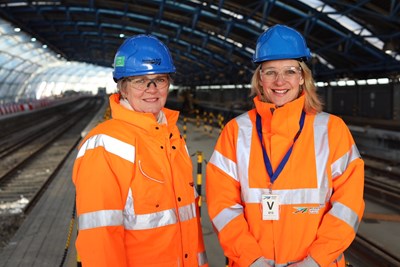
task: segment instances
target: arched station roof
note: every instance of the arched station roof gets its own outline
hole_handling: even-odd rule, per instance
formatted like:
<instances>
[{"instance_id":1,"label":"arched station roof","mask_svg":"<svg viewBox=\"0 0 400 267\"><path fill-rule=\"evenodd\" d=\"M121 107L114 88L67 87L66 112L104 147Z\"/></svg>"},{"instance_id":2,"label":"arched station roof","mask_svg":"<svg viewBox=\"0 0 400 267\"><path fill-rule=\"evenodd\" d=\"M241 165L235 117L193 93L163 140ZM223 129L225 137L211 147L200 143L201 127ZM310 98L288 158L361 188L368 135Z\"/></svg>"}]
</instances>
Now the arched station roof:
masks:
<instances>
[{"instance_id":1,"label":"arched station roof","mask_svg":"<svg viewBox=\"0 0 400 267\"><path fill-rule=\"evenodd\" d=\"M288 25L303 33L314 56L310 63L317 81L326 81L346 77L357 79L384 77L397 77L400 72L400 2L396 0L364 0L360 1L346 0L329 0L321 1L313 0L295 1L259 0L255 1L241 0L200 1L196 0L179 1L171 0L150 1L146 0L94 0L24 1L18 0L6 1L0 0L0 16L17 26L46 45L61 57L69 61L77 61L111 68L116 50L126 37L142 33L154 34L169 46L177 67L176 84L185 86L223 84L247 84L255 67L251 60L257 38L263 31L277 23Z\"/></svg>"}]
</instances>

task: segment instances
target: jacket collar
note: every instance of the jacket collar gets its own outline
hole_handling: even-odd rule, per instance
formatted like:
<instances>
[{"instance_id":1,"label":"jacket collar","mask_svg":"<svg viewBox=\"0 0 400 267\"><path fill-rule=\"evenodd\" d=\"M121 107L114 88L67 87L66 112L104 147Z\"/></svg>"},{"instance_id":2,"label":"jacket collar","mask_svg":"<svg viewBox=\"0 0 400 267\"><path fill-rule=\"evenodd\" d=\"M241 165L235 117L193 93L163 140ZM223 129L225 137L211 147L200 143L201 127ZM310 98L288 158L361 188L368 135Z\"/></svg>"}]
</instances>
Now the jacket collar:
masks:
<instances>
[{"instance_id":1,"label":"jacket collar","mask_svg":"<svg viewBox=\"0 0 400 267\"><path fill-rule=\"evenodd\" d=\"M119 94L115 93L110 96L109 100L112 113L112 118L115 119L127 122L127 123L135 125L148 131L155 128L158 124L153 114L149 113L145 113L127 109L120 105ZM179 112L165 108L162 109L166 117L168 124L168 128L173 127L177 122L179 116Z\"/></svg>"},{"instance_id":2,"label":"jacket collar","mask_svg":"<svg viewBox=\"0 0 400 267\"><path fill-rule=\"evenodd\" d=\"M263 102L259 100L258 95L253 99L257 113L262 117L262 123L263 131L271 132L273 134L277 134L292 138L293 135L296 134L299 128L299 122L304 106L305 97L304 94L298 98L280 107L276 107L275 104Z\"/></svg>"},{"instance_id":3,"label":"jacket collar","mask_svg":"<svg viewBox=\"0 0 400 267\"><path fill-rule=\"evenodd\" d=\"M283 112L287 112L291 111L300 116L302 109L303 111L305 98L304 94L299 97L291 102L287 103L283 106L280 107L276 107L276 105L272 103L262 102L257 95L253 100L257 111L262 117L267 116L272 116L272 114L276 111Z\"/></svg>"}]
</instances>

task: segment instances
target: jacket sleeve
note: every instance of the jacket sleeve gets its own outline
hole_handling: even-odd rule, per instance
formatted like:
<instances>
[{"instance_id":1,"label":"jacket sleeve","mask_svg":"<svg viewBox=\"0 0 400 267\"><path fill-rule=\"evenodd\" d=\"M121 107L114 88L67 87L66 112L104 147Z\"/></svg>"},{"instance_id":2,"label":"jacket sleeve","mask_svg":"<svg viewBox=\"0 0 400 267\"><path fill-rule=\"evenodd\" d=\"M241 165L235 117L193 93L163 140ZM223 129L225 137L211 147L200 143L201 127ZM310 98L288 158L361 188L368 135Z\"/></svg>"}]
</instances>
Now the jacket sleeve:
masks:
<instances>
[{"instance_id":1,"label":"jacket sleeve","mask_svg":"<svg viewBox=\"0 0 400 267\"><path fill-rule=\"evenodd\" d=\"M262 256L261 249L253 236L249 231L249 227L243 213L243 204L241 200L240 186L238 178L238 172L236 162L236 147L237 125L235 119L227 124L218 140L211 158L206 169L206 190L207 204L209 215L225 255L226 256L241 266L246 267L250 266L255 260Z\"/></svg>"},{"instance_id":2,"label":"jacket sleeve","mask_svg":"<svg viewBox=\"0 0 400 267\"><path fill-rule=\"evenodd\" d=\"M322 267L328 266L344 252L354 239L365 208L363 196L364 182L364 163L360 156L354 141L348 128L340 118L332 116L328 125L328 131L330 158L331 166L327 166L328 175L331 178L333 190L329 203L330 208L324 216L318 231L316 239L310 248L309 253L314 260Z\"/></svg>"},{"instance_id":3,"label":"jacket sleeve","mask_svg":"<svg viewBox=\"0 0 400 267\"><path fill-rule=\"evenodd\" d=\"M76 200L77 212L79 223L78 237L76 242L77 252L82 262L83 266L122 266L127 266L124 244L124 239L123 214L124 205L129 187L131 173L128 168L132 168L132 163L117 157L107 151L107 138L104 138L104 142L100 145L93 145L96 141L101 139L101 136L94 137L88 139L80 148L77 159L75 161L73 171L73 179L76 189Z\"/></svg>"}]
</instances>

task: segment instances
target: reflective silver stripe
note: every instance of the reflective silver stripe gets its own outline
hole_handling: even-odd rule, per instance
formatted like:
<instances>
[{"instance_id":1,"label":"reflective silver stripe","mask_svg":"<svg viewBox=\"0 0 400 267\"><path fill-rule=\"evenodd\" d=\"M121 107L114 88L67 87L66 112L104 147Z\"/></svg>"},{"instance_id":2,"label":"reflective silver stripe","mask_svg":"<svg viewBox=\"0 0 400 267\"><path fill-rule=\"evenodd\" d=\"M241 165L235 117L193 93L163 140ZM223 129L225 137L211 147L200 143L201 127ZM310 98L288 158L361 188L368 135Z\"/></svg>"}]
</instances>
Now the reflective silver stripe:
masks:
<instances>
[{"instance_id":1,"label":"reflective silver stripe","mask_svg":"<svg viewBox=\"0 0 400 267\"><path fill-rule=\"evenodd\" d=\"M177 217L174 209L166 210L154 213L144 214L135 214L134 205L134 200L132 196L132 191L129 189L124 211L124 223L125 229L130 230L140 230L151 229L163 226L177 223Z\"/></svg>"},{"instance_id":2,"label":"reflective silver stripe","mask_svg":"<svg viewBox=\"0 0 400 267\"><path fill-rule=\"evenodd\" d=\"M207 256L205 251L201 252L199 252L197 256L198 256L198 266L202 266L208 263L208 261Z\"/></svg>"},{"instance_id":3,"label":"reflective silver stripe","mask_svg":"<svg viewBox=\"0 0 400 267\"><path fill-rule=\"evenodd\" d=\"M317 188L292 189L286 190L273 190L273 194L279 194L280 198L280 203L284 205L305 204L324 204L329 201L332 191L329 187L329 183L326 168L329 155L328 134L328 130L327 126L329 118L329 114L323 112L316 115L314 122L314 142L317 173ZM249 166L250 150L252 139L252 135L253 125L247 112L235 118L238 124L237 155L237 162L235 163L225 157L217 151L214 151L211 162L231 177L240 182L241 190L241 198L246 203L261 203L261 195L269 193L269 189L265 188L250 188L248 174ZM221 231L228 223L239 215L243 213L243 207L239 204L222 210L212 221L217 230Z\"/></svg>"},{"instance_id":4,"label":"reflective silver stripe","mask_svg":"<svg viewBox=\"0 0 400 267\"><path fill-rule=\"evenodd\" d=\"M248 161L250 153L250 144L248 138L242 138L250 135L251 137L252 125L247 113L245 113L236 118L240 127L239 128L240 133L238 137L237 143L241 145L237 145L237 162L240 162L240 164L234 162L217 151L215 149L209 162L213 164L235 180L239 182L239 177L241 177L240 181L242 189L242 194L248 192L249 192L248 183L247 173L248 167ZM220 231L232 220L241 214L243 214L243 208L239 203L233 206L222 210L212 221L215 228ZM244 188L247 184L247 190L244 190Z\"/></svg>"},{"instance_id":5,"label":"reflective silver stripe","mask_svg":"<svg viewBox=\"0 0 400 267\"><path fill-rule=\"evenodd\" d=\"M118 156L130 162L135 163L135 147L132 145L121 141L115 138L102 134L98 134L100 135L95 135L91 137L87 140L85 142L80 149L78 153L77 158L84 156L87 150L93 149L97 147L103 147L108 152Z\"/></svg>"},{"instance_id":6,"label":"reflective silver stripe","mask_svg":"<svg viewBox=\"0 0 400 267\"><path fill-rule=\"evenodd\" d=\"M328 162L330 150L329 149L328 128L329 114L325 112L321 112L315 116L314 125L314 139L315 165L317 170L317 174L318 188L324 190L324 194L329 187L328 182L327 172L326 168L328 167L326 163Z\"/></svg>"},{"instance_id":7,"label":"reflective silver stripe","mask_svg":"<svg viewBox=\"0 0 400 267\"><path fill-rule=\"evenodd\" d=\"M124 223L125 229L130 230L143 230L156 228L177 223L177 219L176 217L175 210L171 209L153 213L140 215L136 215L132 217L130 216L125 217Z\"/></svg>"},{"instance_id":8,"label":"reflective silver stripe","mask_svg":"<svg viewBox=\"0 0 400 267\"><path fill-rule=\"evenodd\" d=\"M95 228L99 227L114 226L122 226L123 224L123 214L121 210L102 210L98 211L81 214L78 219L79 221L78 226L79 224L79 230L83 230Z\"/></svg>"},{"instance_id":9,"label":"reflective silver stripe","mask_svg":"<svg viewBox=\"0 0 400 267\"><path fill-rule=\"evenodd\" d=\"M243 214L243 209L242 205L238 204L235 205L230 207L222 210L212 221L214 225L218 232L219 232L230 222L235 218L240 215Z\"/></svg>"},{"instance_id":10,"label":"reflective silver stripe","mask_svg":"<svg viewBox=\"0 0 400 267\"><path fill-rule=\"evenodd\" d=\"M279 203L289 205L298 204L324 204L326 197L326 191L322 191L318 189L312 188L307 188L305 189L273 190L273 194L279 194L279 199L280 197ZM261 203L261 194L268 194L270 189L260 188L249 188L246 197L246 203Z\"/></svg>"},{"instance_id":11,"label":"reflective silver stripe","mask_svg":"<svg viewBox=\"0 0 400 267\"><path fill-rule=\"evenodd\" d=\"M342 254L338 255L340 256L334 261L338 262L342 259L344 255Z\"/></svg>"},{"instance_id":12,"label":"reflective silver stripe","mask_svg":"<svg viewBox=\"0 0 400 267\"><path fill-rule=\"evenodd\" d=\"M170 209L148 214L136 214L134 208L134 200L132 196L132 191L129 189L124 211L124 223L125 229L130 230L140 230L151 229L177 223L178 221L177 215L175 209ZM194 202L185 206L179 208L179 217L180 221L185 221L190 220L196 218L196 207Z\"/></svg>"},{"instance_id":13,"label":"reflective silver stripe","mask_svg":"<svg viewBox=\"0 0 400 267\"><path fill-rule=\"evenodd\" d=\"M329 184L326 169L329 153L327 125L329 118L329 114L323 112L316 115L314 123L314 136L317 174L318 188L312 188L289 190L273 190L273 192L280 195L280 202L283 204L324 204L329 200L331 193L331 189L329 189ZM239 178L242 191L242 198L245 203L261 203L261 195L269 192L269 189L265 188L249 188L249 180L248 175L249 159L252 136L252 124L247 112L236 118L239 127L237 147L237 166Z\"/></svg>"},{"instance_id":14,"label":"reflective silver stripe","mask_svg":"<svg viewBox=\"0 0 400 267\"><path fill-rule=\"evenodd\" d=\"M334 179L343 174L344 172L347 168L350 163L354 160L361 157L357 148L355 144L353 144L351 148L347 153L337 160L331 165L332 173L332 178Z\"/></svg>"},{"instance_id":15,"label":"reflective silver stripe","mask_svg":"<svg viewBox=\"0 0 400 267\"><path fill-rule=\"evenodd\" d=\"M300 263L304 264L304 266L311 267L320 267L320 266L310 255L308 256Z\"/></svg>"},{"instance_id":16,"label":"reflective silver stripe","mask_svg":"<svg viewBox=\"0 0 400 267\"><path fill-rule=\"evenodd\" d=\"M223 171L228 175L237 181L238 181L237 171L236 167L238 166L234 162L226 157L225 157L219 152L215 150L212 155L209 162L213 164L217 167L221 169Z\"/></svg>"},{"instance_id":17,"label":"reflective silver stripe","mask_svg":"<svg viewBox=\"0 0 400 267\"><path fill-rule=\"evenodd\" d=\"M319 197L319 201L313 203L323 204L329 202L330 198L332 194L332 190L329 186L329 182L327 174L327 169L329 156L330 152L329 148L328 129L329 114L324 112L316 114L313 127L314 136L315 162L317 177L318 187L314 190L318 191Z\"/></svg>"},{"instance_id":18,"label":"reflective silver stripe","mask_svg":"<svg viewBox=\"0 0 400 267\"><path fill-rule=\"evenodd\" d=\"M266 259L268 258L265 259L270 266L275 266L276 267L280 265L276 265L274 260L270 259Z\"/></svg>"},{"instance_id":19,"label":"reflective silver stripe","mask_svg":"<svg viewBox=\"0 0 400 267\"><path fill-rule=\"evenodd\" d=\"M194 218L196 218L196 208L195 203L192 203L185 206L183 206L178 209L179 213L179 218L181 222L185 221L190 220Z\"/></svg>"},{"instance_id":20,"label":"reflective silver stripe","mask_svg":"<svg viewBox=\"0 0 400 267\"><path fill-rule=\"evenodd\" d=\"M250 154L250 150L252 141L252 137L253 125L249 116L249 112L247 112L235 118L239 127L238 132L237 145L236 143L237 149L236 155L237 159L237 167L241 189L241 197L244 202L253 202L254 194L259 196L259 199L257 196L257 202L261 202L261 194L258 192L263 189L253 189L249 188L249 179L248 175Z\"/></svg>"},{"instance_id":21,"label":"reflective silver stripe","mask_svg":"<svg viewBox=\"0 0 400 267\"><path fill-rule=\"evenodd\" d=\"M328 213L343 221L353 228L355 232L357 231L359 224L359 219L357 213L356 213L350 208L339 202L334 202L331 209Z\"/></svg>"}]
</instances>

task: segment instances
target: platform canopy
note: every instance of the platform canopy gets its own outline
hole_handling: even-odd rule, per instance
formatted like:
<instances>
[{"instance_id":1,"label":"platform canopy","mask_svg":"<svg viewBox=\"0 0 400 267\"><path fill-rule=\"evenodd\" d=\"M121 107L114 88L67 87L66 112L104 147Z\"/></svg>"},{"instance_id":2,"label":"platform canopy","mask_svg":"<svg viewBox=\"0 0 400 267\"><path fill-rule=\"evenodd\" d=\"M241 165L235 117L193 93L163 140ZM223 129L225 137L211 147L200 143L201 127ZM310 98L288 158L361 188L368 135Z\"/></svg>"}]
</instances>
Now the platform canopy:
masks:
<instances>
[{"instance_id":1,"label":"platform canopy","mask_svg":"<svg viewBox=\"0 0 400 267\"><path fill-rule=\"evenodd\" d=\"M175 84L183 86L190 86L224 84L247 84L255 67L251 60L258 36L264 31L275 24L285 24L295 28L304 35L312 52L313 58L309 63L317 81L327 81L344 78L361 79L386 77L398 79L400 71L400 2L396 0L333 1L305 0L294 1L260 0L253 1L241 0L200 1L196 0L161 0L157 1L143 0L130 1L126 0L98 0L80 1L76 0L44 1L0 0L0 17L26 33L54 53L56 59L68 62L81 62L99 67L112 68L114 54L121 43L129 36L146 33L155 35L168 45L173 55L177 69Z\"/></svg>"}]
</instances>

